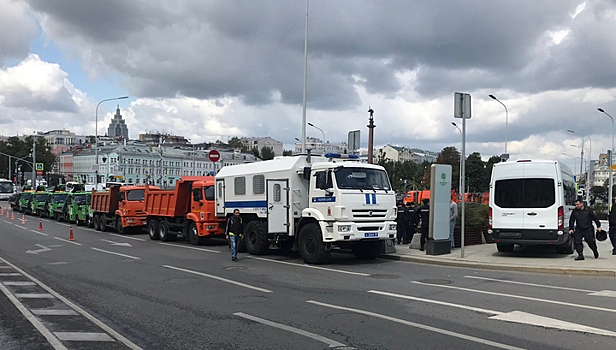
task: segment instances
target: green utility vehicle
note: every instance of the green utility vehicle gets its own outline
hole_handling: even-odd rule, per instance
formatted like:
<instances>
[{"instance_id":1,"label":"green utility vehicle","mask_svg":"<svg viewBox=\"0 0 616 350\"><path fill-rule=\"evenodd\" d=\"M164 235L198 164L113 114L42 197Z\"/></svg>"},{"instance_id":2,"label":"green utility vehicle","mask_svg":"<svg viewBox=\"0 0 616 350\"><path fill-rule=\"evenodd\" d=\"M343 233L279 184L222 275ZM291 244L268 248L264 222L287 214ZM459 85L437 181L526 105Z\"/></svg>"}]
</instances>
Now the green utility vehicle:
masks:
<instances>
[{"instance_id":1,"label":"green utility vehicle","mask_svg":"<svg viewBox=\"0 0 616 350\"><path fill-rule=\"evenodd\" d=\"M90 202L91 193L81 192L76 193L70 193L67 199L66 203L64 207L64 220L70 223L76 222L77 225L83 225L88 221Z\"/></svg>"},{"instance_id":2,"label":"green utility vehicle","mask_svg":"<svg viewBox=\"0 0 616 350\"><path fill-rule=\"evenodd\" d=\"M50 197L50 193L46 192L38 192L34 193L32 198L29 210L32 215L36 215L41 216L44 212L45 206Z\"/></svg>"},{"instance_id":3,"label":"green utility vehicle","mask_svg":"<svg viewBox=\"0 0 616 350\"><path fill-rule=\"evenodd\" d=\"M46 212L48 213L48 217L52 219L62 220L63 219L62 215L64 206L68 196L68 193L62 192L56 192L51 195L48 204Z\"/></svg>"},{"instance_id":4,"label":"green utility vehicle","mask_svg":"<svg viewBox=\"0 0 616 350\"><path fill-rule=\"evenodd\" d=\"M18 209L19 212L26 213L30 207L30 202L34 193L33 191L23 191L21 195L19 200Z\"/></svg>"}]
</instances>

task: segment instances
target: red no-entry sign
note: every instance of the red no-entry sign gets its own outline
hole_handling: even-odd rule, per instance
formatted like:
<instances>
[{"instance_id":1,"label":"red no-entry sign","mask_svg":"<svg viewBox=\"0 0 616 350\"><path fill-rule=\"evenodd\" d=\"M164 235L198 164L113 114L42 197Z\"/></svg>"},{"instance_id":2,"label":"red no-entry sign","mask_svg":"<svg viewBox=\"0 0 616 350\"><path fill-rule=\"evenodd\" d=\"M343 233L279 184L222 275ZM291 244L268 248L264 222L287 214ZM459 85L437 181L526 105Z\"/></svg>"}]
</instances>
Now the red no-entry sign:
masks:
<instances>
[{"instance_id":1,"label":"red no-entry sign","mask_svg":"<svg viewBox=\"0 0 616 350\"><path fill-rule=\"evenodd\" d=\"M208 156L210 161L214 162L218 162L216 161L220 160L220 153L216 150L211 150Z\"/></svg>"}]
</instances>

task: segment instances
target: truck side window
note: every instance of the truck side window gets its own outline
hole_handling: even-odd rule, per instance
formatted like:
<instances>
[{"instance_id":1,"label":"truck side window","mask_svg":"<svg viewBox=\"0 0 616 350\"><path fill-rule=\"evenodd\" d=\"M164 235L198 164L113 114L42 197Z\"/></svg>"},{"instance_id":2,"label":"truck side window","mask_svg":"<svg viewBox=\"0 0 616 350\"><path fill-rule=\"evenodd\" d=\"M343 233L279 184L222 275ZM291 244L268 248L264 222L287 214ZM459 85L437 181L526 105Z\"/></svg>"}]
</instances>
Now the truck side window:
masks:
<instances>
[{"instance_id":1,"label":"truck side window","mask_svg":"<svg viewBox=\"0 0 616 350\"><path fill-rule=\"evenodd\" d=\"M119 201L124 201L125 199L125 192L121 191L119 194Z\"/></svg>"},{"instance_id":2,"label":"truck side window","mask_svg":"<svg viewBox=\"0 0 616 350\"><path fill-rule=\"evenodd\" d=\"M203 199L202 193L202 189L201 188L197 188L192 190L193 196L193 201L197 202Z\"/></svg>"},{"instance_id":3,"label":"truck side window","mask_svg":"<svg viewBox=\"0 0 616 350\"><path fill-rule=\"evenodd\" d=\"M328 189L333 187L331 179L331 173L327 171L321 171L316 173L316 188L321 189Z\"/></svg>"},{"instance_id":4,"label":"truck side window","mask_svg":"<svg viewBox=\"0 0 616 350\"><path fill-rule=\"evenodd\" d=\"M204 187L204 192L206 201L214 201L215 197L215 187L213 186L208 186Z\"/></svg>"}]
</instances>

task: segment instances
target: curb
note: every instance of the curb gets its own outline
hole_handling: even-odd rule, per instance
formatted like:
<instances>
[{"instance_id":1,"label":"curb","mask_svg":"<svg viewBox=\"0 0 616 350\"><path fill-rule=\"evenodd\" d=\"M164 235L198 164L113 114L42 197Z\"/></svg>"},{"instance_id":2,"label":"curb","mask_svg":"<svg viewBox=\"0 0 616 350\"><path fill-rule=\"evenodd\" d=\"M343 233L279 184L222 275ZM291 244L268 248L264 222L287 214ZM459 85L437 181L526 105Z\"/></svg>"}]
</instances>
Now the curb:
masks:
<instances>
[{"instance_id":1,"label":"curb","mask_svg":"<svg viewBox=\"0 0 616 350\"><path fill-rule=\"evenodd\" d=\"M579 275L603 277L616 277L616 270L594 269L568 268L546 267L540 267L513 265L493 264L475 262L451 260L446 260L429 258L417 257L399 254L381 254L380 258L392 260L405 261L427 264L455 267L474 268L478 269L511 271L566 275Z\"/></svg>"}]
</instances>

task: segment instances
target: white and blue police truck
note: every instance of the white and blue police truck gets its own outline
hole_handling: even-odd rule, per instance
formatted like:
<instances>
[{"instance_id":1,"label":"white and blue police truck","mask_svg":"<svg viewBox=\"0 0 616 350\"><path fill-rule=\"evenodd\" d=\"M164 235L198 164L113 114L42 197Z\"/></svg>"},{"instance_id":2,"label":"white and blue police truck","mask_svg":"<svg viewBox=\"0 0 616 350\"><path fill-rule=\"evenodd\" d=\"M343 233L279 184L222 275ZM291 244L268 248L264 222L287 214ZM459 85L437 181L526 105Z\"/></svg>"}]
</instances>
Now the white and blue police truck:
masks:
<instances>
[{"instance_id":1,"label":"white and blue police truck","mask_svg":"<svg viewBox=\"0 0 616 350\"><path fill-rule=\"evenodd\" d=\"M379 256L383 241L395 238L397 209L395 203L395 195L385 170L382 166L360 163L354 155L328 154L321 156L312 156L308 154L280 157L267 161L223 167L216 177L216 216L229 217L235 209L239 209L245 225L244 243L250 254L266 254L273 245L284 250L292 249L299 252L306 263L326 263L329 259L332 246L349 249L359 258L370 259Z\"/></svg>"}]
</instances>

